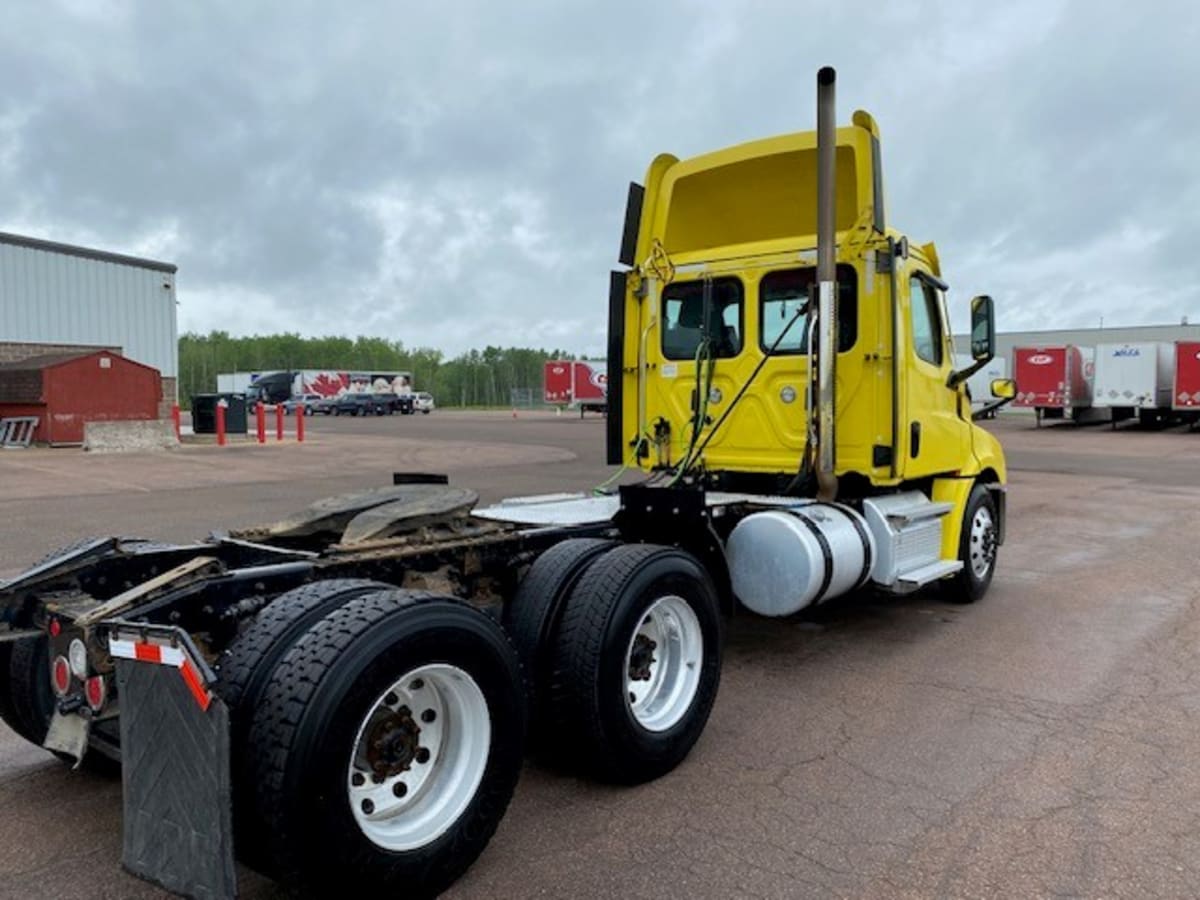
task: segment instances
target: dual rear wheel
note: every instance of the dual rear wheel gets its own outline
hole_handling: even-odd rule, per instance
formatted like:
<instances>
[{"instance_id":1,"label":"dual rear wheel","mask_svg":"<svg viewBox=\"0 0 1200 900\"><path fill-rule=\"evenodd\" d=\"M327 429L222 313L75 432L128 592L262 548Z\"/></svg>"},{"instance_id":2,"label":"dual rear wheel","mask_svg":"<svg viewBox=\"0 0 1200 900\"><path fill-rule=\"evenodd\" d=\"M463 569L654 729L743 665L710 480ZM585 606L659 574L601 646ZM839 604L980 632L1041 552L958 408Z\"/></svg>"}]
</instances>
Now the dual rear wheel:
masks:
<instances>
[{"instance_id":1,"label":"dual rear wheel","mask_svg":"<svg viewBox=\"0 0 1200 900\"><path fill-rule=\"evenodd\" d=\"M684 550L654 545L601 545L591 540L568 540L536 560L521 590L534 586L533 597L518 596L510 608L510 627L524 661L534 708L533 748L543 756L609 782L638 783L658 777L673 769L687 755L705 727L719 686L722 646L722 625L716 589L701 563Z\"/></svg>"},{"instance_id":2,"label":"dual rear wheel","mask_svg":"<svg viewBox=\"0 0 1200 900\"><path fill-rule=\"evenodd\" d=\"M633 783L660 776L682 761L702 732L718 688L721 652L721 622L715 589L700 563L680 549L575 539L556 546L536 560L510 609L508 633L484 613L456 599L357 581L328 581L282 595L270 604L223 658L220 677L232 711L239 852L244 859L287 882L320 891L396 883L430 895L445 888L481 854L508 805L522 764L530 708L541 751L604 780Z\"/></svg>"},{"instance_id":3,"label":"dual rear wheel","mask_svg":"<svg viewBox=\"0 0 1200 900\"><path fill-rule=\"evenodd\" d=\"M266 681L242 739L246 767L242 770L241 855L280 879L320 895L398 885L417 896L437 894L459 876L483 850L502 817L513 792L523 758L526 728L526 704L517 656L503 630L488 615L454 598L410 591L379 589L350 596L318 620L284 653Z\"/></svg>"}]
</instances>

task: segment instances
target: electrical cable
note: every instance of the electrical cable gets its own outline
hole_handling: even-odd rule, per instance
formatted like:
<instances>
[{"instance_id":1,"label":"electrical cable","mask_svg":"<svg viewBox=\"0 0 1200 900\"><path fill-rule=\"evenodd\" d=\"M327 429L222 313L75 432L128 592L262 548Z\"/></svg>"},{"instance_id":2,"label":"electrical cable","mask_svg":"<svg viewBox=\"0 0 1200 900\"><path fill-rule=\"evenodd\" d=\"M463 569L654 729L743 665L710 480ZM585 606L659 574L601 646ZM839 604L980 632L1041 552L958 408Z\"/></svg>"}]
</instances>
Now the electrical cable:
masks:
<instances>
[{"instance_id":1,"label":"electrical cable","mask_svg":"<svg viewBox=\"0 0 1200 900\"><path fill-rule=\"evenodd\" d=\"M726 409L713 425L703 441L681 463L677 474L671 483L673 484L688 471L735 408L767 362L773 355L794 324L809 311L811 300L798 309L763 356ZM806 453L808 441L806 440Z\"/></svg>"}]
</instances>

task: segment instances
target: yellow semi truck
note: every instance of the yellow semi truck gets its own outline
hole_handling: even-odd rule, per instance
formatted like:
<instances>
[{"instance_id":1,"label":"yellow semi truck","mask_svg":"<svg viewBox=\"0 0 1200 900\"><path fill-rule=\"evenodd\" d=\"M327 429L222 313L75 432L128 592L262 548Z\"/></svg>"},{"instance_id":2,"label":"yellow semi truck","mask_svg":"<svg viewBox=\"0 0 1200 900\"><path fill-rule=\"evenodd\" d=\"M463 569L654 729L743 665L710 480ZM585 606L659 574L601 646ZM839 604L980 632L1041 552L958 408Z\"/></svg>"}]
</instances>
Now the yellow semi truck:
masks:
<instances>
[{"instance_id":1,"label":"yellow semi truck","mask_svg":"<svg viewBox=\"0 0 1200 900\"><path fill-rule=\"evenodd\" d=\"M817 499L820 504L796 506L783 499L777 512L740 521L726 544L735 596L760 613L789 614L831 592L779 591L778 581L807 585L850 563L826 548L857 532L873 585L899 593L939 581L957 601L975 600L987 589L1004 525L1004 456L996 438L973 423L965 379L991 360L994 336L992 299L983 295L971 301L973 365L957 371L938 251L932 243L919 245L888 225L884 210L879 129L870 114L858 110L847 127L833 128L834 75L828 68L819 77L819 129L748 143L685 160L662 154L650 166L644 186L632 185L621 257L630 269L611 278L608 462L634 464L678 487ZM1011 384L999 382L999 394L1011 397Z\"/></svg>"},{"instance_id":2,"label":"yellow semi truck","mask_svg":"<svg viewBox=\"0 0 1200 900\"><path fill-rule=\"evenodd\" d=\"M955 601L973 601L988 589L1004 529L1004 458L996 440L972 424L965 378L990 358L994 336L992 302L972 300L972 366L955 371L941 269L933 244L916 245L885 224L878 128L865 112L834 129L832 70L818 76L818 130L738 146L689 160L660 155L631 195L618 270L610 279L607 459L640 473L611 491L523 498L476 509L477 496L436 474L395 473L392 486L324 500L284 521L178 544L117 537L91 539L57 551L0 587L0 715L18 734L70 760L123 766L124 863L129 870L187 896L234 897L238 859L319 897L385 890L425 897L446 887L481 854L510 801L528 744L593 777L630 784L656 778L680 764L703 732L721 680L723 618L741 608L779 617L859 588L901 593L936 583Z\"/></svg>"}]
</instances>

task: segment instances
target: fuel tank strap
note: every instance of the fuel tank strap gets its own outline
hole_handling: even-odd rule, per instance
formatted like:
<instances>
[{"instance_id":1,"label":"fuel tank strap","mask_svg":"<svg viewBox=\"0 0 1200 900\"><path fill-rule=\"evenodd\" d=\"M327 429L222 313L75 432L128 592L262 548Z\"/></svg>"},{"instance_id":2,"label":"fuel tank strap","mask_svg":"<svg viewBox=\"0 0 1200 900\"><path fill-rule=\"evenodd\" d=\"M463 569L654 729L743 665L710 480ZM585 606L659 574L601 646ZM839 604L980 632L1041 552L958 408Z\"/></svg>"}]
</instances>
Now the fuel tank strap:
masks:
<instances>
[{"instance_id":1,"label":"fuel tank strap","mask_svg":"<svg viewBox=\"0 0 1200 900\"><path fill-rule=\"evenodd\" d=\"M851 522L858 534L863 546L863 566L861 575L850 590L857 590L863 586L869 578L873 566L872 547L865 525L860 516L848 505L841 503L832 503L831 505L843 511Z\"/></svg>"},{"instance_id":2,"label":"fuel tank strap","mask_svg":"<svg viewBox=\"0 0 1200 900\"><path fill-rule=\"evenodd\" d=\"M824 558L824 567L821 585L811 602L815 605L821 603L829 588L833 575L833 557L830 545L826 536L818 525L807 516L802 509L794 509L789 512L797 519L805 524L817 541Z\"/></svg>"}]
</instances>

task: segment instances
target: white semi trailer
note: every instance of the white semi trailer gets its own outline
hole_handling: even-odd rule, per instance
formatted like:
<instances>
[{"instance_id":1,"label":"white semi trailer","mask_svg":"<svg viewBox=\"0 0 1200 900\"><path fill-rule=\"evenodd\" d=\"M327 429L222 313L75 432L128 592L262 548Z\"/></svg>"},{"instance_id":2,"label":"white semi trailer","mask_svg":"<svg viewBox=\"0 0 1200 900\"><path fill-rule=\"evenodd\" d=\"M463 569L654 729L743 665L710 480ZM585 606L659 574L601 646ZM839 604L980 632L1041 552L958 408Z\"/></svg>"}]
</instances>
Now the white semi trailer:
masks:
<instances>
[{"instance_id":1,"label":"white semi trailer","mask_svg":"<svg viewBox=\"0 0 1200 900\"><path fill-rule=\"evenodd\" d=\"M966 382L971 399L973 413L995 404L990 388L994 379L1005 379L1007 375L1007 361L1003 358L995 358L969 377ZM955 354L955 366L960 369L966 369L973 361L969 354ZM995 417L995 409L982 415L986 418Z\"/></svg>"},{"instance_id":2,"label":"white semi trailer","mask_svg":"<svg viewBox=\"0 0 1200 900\"><path fill-rule=\"evenodd\" d=\"M1137 342L1133 343L1101 343L1096 349L1093 391L1093 407L1111 409L1113 428L1120 421L1137 416L1143 425L1157 424L1170 415L1175 364L1175 345L1168 342Z\"/></svg>"}]
</instances>

